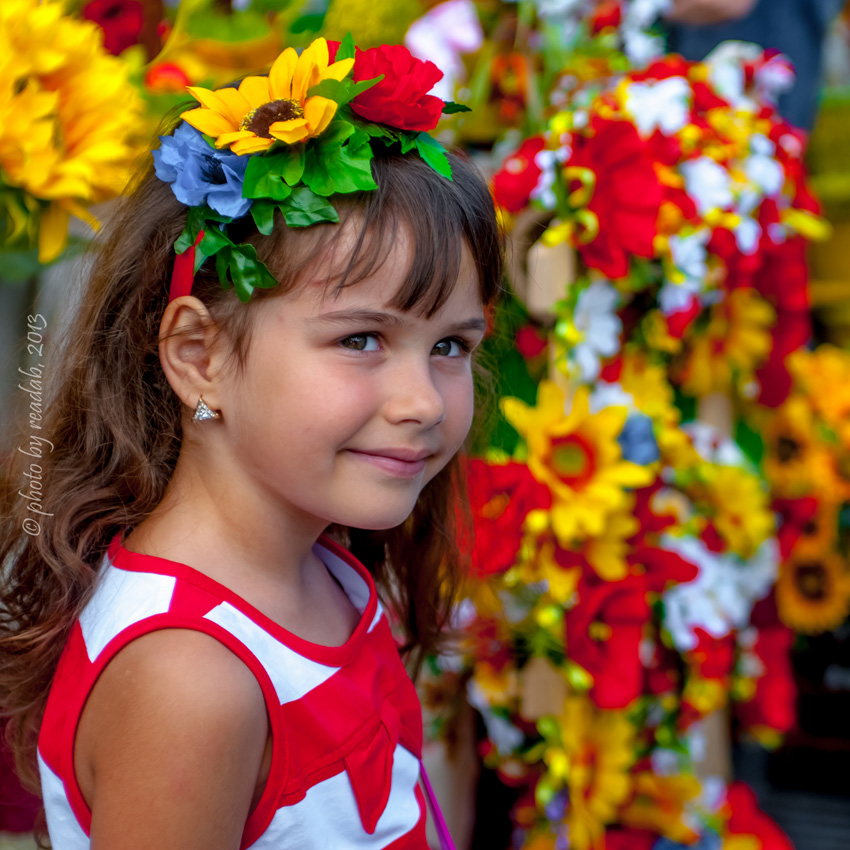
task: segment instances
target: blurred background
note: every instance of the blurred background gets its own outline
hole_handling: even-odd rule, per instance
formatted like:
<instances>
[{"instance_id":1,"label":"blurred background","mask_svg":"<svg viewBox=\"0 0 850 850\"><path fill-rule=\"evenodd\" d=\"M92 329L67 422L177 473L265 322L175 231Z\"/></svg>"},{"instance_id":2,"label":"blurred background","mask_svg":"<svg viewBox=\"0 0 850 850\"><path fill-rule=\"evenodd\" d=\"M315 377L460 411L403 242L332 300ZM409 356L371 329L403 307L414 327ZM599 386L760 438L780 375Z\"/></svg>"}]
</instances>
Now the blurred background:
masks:
<instances>
[{"instance_id":1,"label":"blurred background","mask_svg":"<svg viewBox=\"0 0 850 850\"><path fill-rule=\"evenodd\" d=\"M0 460L24 448L50 399L50 353L79 302L85 248L135 170L149 165L150 148L163 116L187 101L185 85L213 87L268 65L284 47L352 35L362 50L397 42L444 72L433 93L472 109L445 116L435 134L479 163L489 178L510 246L507 290L484 349L494 386L470 451L469 581L455 618L461 637L452 653L431 659L420 689L426 711L429 765L459 850L788 850L841 850L850 845L850 160L850 15L841 0L238 0L3 0L0 15ZM8 759L0 761L0 847L31 848L39 802L19 787Z\"/></svg>"}]
</instances>

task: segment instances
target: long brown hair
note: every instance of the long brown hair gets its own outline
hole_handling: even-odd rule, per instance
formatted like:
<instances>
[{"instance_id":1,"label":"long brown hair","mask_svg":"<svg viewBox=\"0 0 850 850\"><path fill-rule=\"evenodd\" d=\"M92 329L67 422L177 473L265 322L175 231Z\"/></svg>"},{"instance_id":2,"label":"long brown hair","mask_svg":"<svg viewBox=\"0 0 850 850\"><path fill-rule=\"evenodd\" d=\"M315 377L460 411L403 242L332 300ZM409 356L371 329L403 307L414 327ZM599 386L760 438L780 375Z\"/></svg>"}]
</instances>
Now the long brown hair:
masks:
<instances>
[{"instance_id":1,"label":"long brown hair","mask_svg":"<svg viewBox=\"0 0 850 850\"><path fill-rule=\"evenodd\" d=\"M29 457L14 451L0 474L0 702L21 775L36 787L35 752L39 725L58 659L73 624L90 594L98 567L113 536L135 527L159 505L175 467L181 443L181 403L168 384L158 358L158 328L167 303L175 240L185 225L187 209L149 167L120 205L105 233L94 244L87 287L63 348L51 354L56 389L43 415L41 443L38 534L24 521L34 516L18 493ZM416 156L377 155L373 167L379 189L345 197L338 205L342 222L350 222L358 235L332 285L353 286L383 263L397 228L406 227L414 240L414 260L393 306L430 315L444 302L456 280L464 245L475 259L484 304L492 304L500 287L502 248L490 194L475 168L461 157L452 155L453 182L439 177ZM420 654L435 647L460 578L456 498L462 487L456 458L424 490L411 516L399 527L381 532L341 529L345 541L370 570L406 632L408 648ZM257 292L248 305L239 303L232 290L223 291L210 261L197 274L192 292L205 303L241 366L249 345L253 303L291 288L318 252L333 250L343 228L334 224L294 230L279 222L270 237L259 236L249 216L229 227L232 239L251 242L280 282L273 290Z\"/></svg>"}]
</instances>

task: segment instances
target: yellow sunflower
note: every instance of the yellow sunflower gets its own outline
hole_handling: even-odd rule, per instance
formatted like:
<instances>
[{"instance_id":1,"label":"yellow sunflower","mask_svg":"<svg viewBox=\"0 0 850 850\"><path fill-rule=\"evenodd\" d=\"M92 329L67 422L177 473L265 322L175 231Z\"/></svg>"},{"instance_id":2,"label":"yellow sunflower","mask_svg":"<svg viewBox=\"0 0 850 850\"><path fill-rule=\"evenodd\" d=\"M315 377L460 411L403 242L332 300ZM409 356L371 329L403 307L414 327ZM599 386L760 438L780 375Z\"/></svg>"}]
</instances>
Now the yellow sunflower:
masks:
<instances>
[{"instance_id":1,"label":"yellow sunflower","mask_svg":"<svg viewBox=\"0 0 850 850\"><path fill-rule=\"evenodd\" d=\"M788 359L789 368L797 381L804 389L810 403L828 425L839 433L847 444L850 445L850 353L829 345L821 345L815 351L801 350L793 353Z\"/></svg>"},{"instance_id":2,"label":"yellow sunflower","mask_svg":"<svg viewBox=\"0 0 850 850\"><path fill-rule=\"evenodd\" d=\"M236 89L227 87L214 91L198 87L187 87L192 96L201 103L201 107L182 113L181 117L201 132L215 138L216 148L228 147L237 154L248 154L265 150L277 141L294 144L319 135L325 130L336 113L337 104L328 98L307 95L310 88L327 79L341 81L352 69L355 60L347 59L330 64L327 40L319 37L298 55L292 47L284 50L271 66L268 76L247 76Z\"/></svg>"},{"instance_id":3,"label":"yellow sunflower","mask_svg":"<svg viewBox=\"0 0 850 850\"><path fill-rule=\"evenodd\" d=\"M56 257L66 245L68 216L72 213L96 226L87 206L115 196L124 188L138 145L132 134L141 116L141 102L129 81L127 65L103 49L101 30L95 24L67 16L63 3L50 0L5 0L0 6L0 168L3 182L21 188L34 197L50 203L40 219L39 256L44 263Z\"/></svg>"},{"instance_id":4,"label":"yellow sunflower","mask_svg":"<svg viewBox=\"0 0 850 850\"><path fill-rule=\"evenodd\" d=\"M817 424L809 400L800 396L792 396L766 420L763 430L765 445L764 469L772 488L777 495L791 498L809 494L814 490L821 493L840 495L842 487L837 478L835 467L830 451L818 438Z\"/></svg>"},{"instance_id":5,"label":"yellow sunflower","mask_svg":"<svg viewBox=\"0 0 850 850\"><path fill-rule=\"evenodd\" d=\"M688 395L701 396L716 391L727 392L734 377L747 379L768 354L772 345L770 331L775 319L774 309L752 289L742 288L730 292L724 300L713 308L709 325L705 333L694 338L680 374L683 389Z\"/></svg>"},{"instance_id":6,"label":"yellow sunflower","mask_svg":"<svg viewBox=\"0 0 850 850\"><path fill-rule=\"evenodd\" d=\"M595 414L589 413L588 388L582 387L575 392L570 412L566 415L564 395L558 386L546 380L539 385L537 407L531 407L514 398L503 399L502 406L505 417L526 441L528 449L528 467L536 479L550 488L552 494L551 523L561 545L568 549L574 541L602 535L609 515L624 506L627 500L626 489L648 485L654 476L650 469L624 460L617 439L628 414L624 407L609 407Z\"/></svg>"},{"instance_id":7,"label":"yellow sunflower","mask_svg":"<svg viewBox=\"0 0 850 850\"><path fill-rule=\"evenodd\" d=\"M565 817L573 850L588 850L599 845L607 825L617 820L619 807L626 801L632 789L632 781L629 771L634 758L635 729L623 712L598 710L586 697L575 696L567 699L557 721L561 740L547 748L544 758L548 769L548 783L555 788L567 786L570 806Z\"/></svg>"},{"instance_id":8,"label":"yellow sunflower","mask_svg":"<svg viewBox=\"0 0 850 850\"><path fill-rule=\"evenodd\" d=\"M840 556L833 552L823 552L818 555L792 554L791 558L781 565L776 590L776 595L779 614L784 623L797 631L809 634L816 634L833 629L842 623L850 611L850 574Z\"/></svg>"}]
</instances>

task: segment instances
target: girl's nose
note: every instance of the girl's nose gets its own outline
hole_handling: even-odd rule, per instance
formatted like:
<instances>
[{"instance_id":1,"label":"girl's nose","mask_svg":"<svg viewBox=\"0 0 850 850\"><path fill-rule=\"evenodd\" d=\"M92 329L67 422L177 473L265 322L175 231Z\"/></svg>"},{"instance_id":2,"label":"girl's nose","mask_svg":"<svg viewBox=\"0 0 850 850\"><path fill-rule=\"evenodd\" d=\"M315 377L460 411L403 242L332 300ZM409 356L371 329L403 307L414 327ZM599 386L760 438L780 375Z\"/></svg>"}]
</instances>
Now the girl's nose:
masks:
<instances>
[{"instance_id":1,"label":"girl's nose","mask_svg":"<svg viewBox=\"0 0 850 850\"><path fill-rule=\"evenodd\" d=\"M434 380L431 370L428 365L411 365L407 368L399 369L392 376L388 376L390 383L387 393L387 401L385 407L386 416L391 421L397 423L408 421L417 423L427 428L440 424L445 419L446 409L444 397Z\"/></svg>"}]
</instances>

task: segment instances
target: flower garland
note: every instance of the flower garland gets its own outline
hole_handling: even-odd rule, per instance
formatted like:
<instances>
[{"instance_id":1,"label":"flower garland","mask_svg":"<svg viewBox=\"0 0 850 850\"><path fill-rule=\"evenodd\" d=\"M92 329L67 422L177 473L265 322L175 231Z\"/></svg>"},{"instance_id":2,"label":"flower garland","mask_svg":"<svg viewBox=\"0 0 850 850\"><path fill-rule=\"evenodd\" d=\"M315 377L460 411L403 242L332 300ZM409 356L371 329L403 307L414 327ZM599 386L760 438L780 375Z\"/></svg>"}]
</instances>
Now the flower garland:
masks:
<instances>
[{"instance_id":1,"label":"flower garland","mask_svg":"<svg viewBox=\"0 0 850 850\"><path fill-rule=\"evenodd\" d=\"M237 86L211 90L190 86L188 90L201 106L181 113L182 122L171 136L161 136L161 147L153 153L157 177L171 184L176 197L190 208L185 229L174 246L179 254L196 245L195 267L215 255L217 273L223 285L232 284L241 301L248 301L255 288L270 288L278 283L249 244L234 244L227 232L227 224L250 213L258 230L267 236L272 231L276 211L290 228L340 220L331 197L376 188L371 166L375 146L397 148L402 154L414 151L437 173L451 180L451 166L442 145L428 134L443 114L468 109L427 93L442 75L433 63L416 60L405 47L384 45L361 52L349 34L341 44L318 38L299 54L292 48L285 49L271 66L268 76L246 76Z\"/></svg>"}]
</instances>

